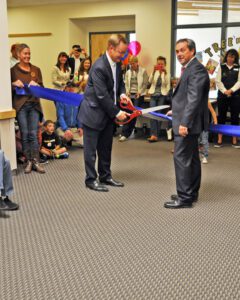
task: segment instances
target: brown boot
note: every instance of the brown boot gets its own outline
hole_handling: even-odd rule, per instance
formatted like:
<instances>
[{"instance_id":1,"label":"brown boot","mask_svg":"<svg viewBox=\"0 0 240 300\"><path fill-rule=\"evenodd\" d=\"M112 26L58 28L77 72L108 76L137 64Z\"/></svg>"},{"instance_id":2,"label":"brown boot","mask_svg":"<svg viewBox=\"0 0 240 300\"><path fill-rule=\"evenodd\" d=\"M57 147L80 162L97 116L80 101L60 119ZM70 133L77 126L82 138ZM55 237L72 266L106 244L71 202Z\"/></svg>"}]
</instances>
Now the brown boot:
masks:
<instances>
[{"instance_id":1,"label":"brown boot","mask_svg":"<svg viewBox=\"0 0 240 300\"><path fill-rule=\"evenodd\" d=\"M158 140L157 136L152 135L152 136L148 138L148 142L151 143L157 142Z\"/></svg>"},{"instance_id":2,"label":"brown boot","mask_svg":"<svg viewBox=\"0 0 240 300\"><path fill-rule=\"evenodd\" d=\"M42 174L46 172L45 171L43 167L39 162L38 160L34 159L33 160L33 168L32 166L33 170L37 171L37 172Z\"/></svg>"},{"instance_id":3,"label":"brown boot","mask_svg":"<svg viewBox=\"0 0 240 300\"><path fill-rule=\"evenodd\" d=\"M31 173L33 164L31 160L29 160L28 159L27 164L24 170L24 173L27 174Z\"/></svg>"}]
</instances>

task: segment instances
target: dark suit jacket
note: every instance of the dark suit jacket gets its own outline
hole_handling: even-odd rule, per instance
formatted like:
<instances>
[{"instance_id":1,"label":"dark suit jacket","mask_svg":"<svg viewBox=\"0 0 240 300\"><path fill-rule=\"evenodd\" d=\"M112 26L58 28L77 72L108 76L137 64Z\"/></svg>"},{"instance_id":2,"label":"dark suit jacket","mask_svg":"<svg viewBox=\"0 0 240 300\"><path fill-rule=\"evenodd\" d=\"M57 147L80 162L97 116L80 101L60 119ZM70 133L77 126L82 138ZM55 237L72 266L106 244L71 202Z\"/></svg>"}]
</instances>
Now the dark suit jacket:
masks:
<instances>
[{"instance_id":1,"label":"dark suit jacket","mask_svg":"<svg viewBox=\"0 0 240 300\"><path fill-rule=\"evenodd\" d=\"M74 75L75 65L75 58L73 57L69 57L68 59L68 63L71 70L70 79L73 79ZM81 58L79 58L80 62L80 64L83 59Z\"/></svg>"},{"instance_id":2,"label":"dark suit jacket","mask_svg":"<svg viewBox=\"0 0 240 300\"><path fill-rule=\"evenodd\" d=\"M106 54L104 54L94 63L90 71L87 86L84 95L84 99L80 107L79 118L83 124L91 128L101 130L103 129L108 121L112 119L113 120L120 110L114 103L114 81L111 67L108 61ZM117 98L123 93L125 93L125 86L123 81L121 67L121 63L117 63L116 70L116 90Z\"/></svg>"},{"instance_id":3,"label":"dark suit jacket","mask_svg":"<svg viewBox=\"0 0 240 300\"><path fill-rule=\"evenodd\" d=\"M172 103L172 108L173 130L175 135L179 135L179 127L180 125L184 126L188 128L189 134L200 134L204 130L208 130L209 113L208 110L208 97L209 89L210 85L209 76L206 70L202 64L195 58L189 63L189 64L182 75L176 88L173 94Z\"/></svg>"}]
</instances>

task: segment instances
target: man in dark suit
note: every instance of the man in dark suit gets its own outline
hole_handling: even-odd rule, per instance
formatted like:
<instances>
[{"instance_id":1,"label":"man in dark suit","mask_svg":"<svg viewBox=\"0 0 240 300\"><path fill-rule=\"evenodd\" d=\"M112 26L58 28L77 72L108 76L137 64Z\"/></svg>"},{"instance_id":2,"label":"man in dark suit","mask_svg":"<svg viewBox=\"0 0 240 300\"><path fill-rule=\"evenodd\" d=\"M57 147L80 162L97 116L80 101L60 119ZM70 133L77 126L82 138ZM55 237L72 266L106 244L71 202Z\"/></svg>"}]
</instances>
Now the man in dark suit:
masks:
<instances>
[{"instance_id":1,"label":"man in dark suit","mask_svg":"<svg viewBox=\"0 0 240 300\"><path fill-rule=\"evenodd\" d=\"M112 177L110 167L114 125L114 119L124 120L129 114L121 110L116 106L116 101L119 97L126 102L131 101L125 94L125 86L123 80L120 61L127 49L127 43L124 37L120 35L112 35L108 41L108 45L106 53L101 56L93 65L90 71L87 86L85 91L84 98L79 111L79 118L83 124L84 138L84 155L86 175L85 183L88 188L98 191L109 191L105 185L109 185L118 187L122 187L123 183L115 181ZM99 181L97 181L97 173L95 169L96 152L98 156L98 167Z\"/></svg>"},{"instance_id":2,"label":"man in dark suit","mask_svg":"<svg viewBox=\"0 0 240 300\"><path fill-rule=\"evenodd\" d=\"M71 70L70 79L73 79L76 73L77 75L79 70L79 69L81 62L84 58L81 57L81 53L86 59L87 55L87 54L85 50L80 47L80 45L73 45L70 53L70 57L68 59L68 63Z\"/></svg>"},{"instance_id":3,"label":"man in dark suit","mask_svg":"<svg viewBox=\"0 0 240 300\"><path fill-rule=\"evenodd\" d=\"M176 42L176 52L177 58L182 66L182 74L177 86L173 94L172 103L172 118L175 144L174 153L174 160L176 180L177 194L171 196L171 201L164 204L165 208L179 208L192 207L192 203L198 200L198 193L200 188L201 178L201 166L199 157L198 140L200 133L204 130L208 131L208 119L209 115L208 108L208 96L210 84L209 76L203 65L199 62L195 56L196 52L196 47L194 41L187 39L182 39Z\"/></svg>"}]
</instances>

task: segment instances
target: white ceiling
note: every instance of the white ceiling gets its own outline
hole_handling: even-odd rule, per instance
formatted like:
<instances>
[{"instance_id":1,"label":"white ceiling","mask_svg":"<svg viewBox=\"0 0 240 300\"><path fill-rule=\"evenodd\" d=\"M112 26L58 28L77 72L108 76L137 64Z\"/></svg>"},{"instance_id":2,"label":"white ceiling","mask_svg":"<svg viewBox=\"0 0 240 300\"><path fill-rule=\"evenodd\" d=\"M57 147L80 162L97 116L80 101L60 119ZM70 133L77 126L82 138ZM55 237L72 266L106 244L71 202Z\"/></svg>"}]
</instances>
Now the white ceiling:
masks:
<instances>
[{"instance_id":1,"label":"white ceiling","mask_svg":"<svg viewBox=\"0 0 240 300\"><path fill-rule=\"evenodd\" d=\"M10 7L30 6L41 5L52 5L65 3L76 3L93 2L97 2L116 1L120 1L118 0L7 0L7 6ZM1 1L3 0L0 0Z\"/></svg>"}]
</instances>

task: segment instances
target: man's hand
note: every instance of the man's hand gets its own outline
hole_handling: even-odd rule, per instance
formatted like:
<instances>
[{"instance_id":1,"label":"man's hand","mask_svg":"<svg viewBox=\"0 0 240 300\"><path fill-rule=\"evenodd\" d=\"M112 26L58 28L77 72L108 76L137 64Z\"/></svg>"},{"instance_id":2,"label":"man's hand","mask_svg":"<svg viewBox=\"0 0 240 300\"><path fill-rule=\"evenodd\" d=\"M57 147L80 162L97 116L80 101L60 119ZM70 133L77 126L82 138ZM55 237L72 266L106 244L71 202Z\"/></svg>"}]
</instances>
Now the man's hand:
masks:
<instances>
[{"instance_id":1,"label":"man's hand","mask_svg":"<svg viewBox=\"0 0 240 300\"><path fill-rule=\"evenodd\" d=\"M172 114L172 110L169 110L166 114L167 116L171 116Z\"/></svg>"},{"instance_id":2,"label":"man's hand","mask_svg":"<svg viewBox=\"0 0 240 300\"><path fill-rule=\"evenodd\" d=\"M78 128L77 130L80 137L84 136L83 135L83 129L82 128Z\"/></svg>"},{"instance_id":3,"label":"man's hand","mask_svg":"<svg viewBox=\"0 0 240 300\"><path fill-rule=\"evenodd\" d=\"M120 98L121 100L124 104L125 104L129 103L133 105L131 99L127 96L123 94L123 96L122 94Z\"/></svg>"},{"instance_id":4,"label":"man's hand","mask_svg":"<svg viewBox=\"0 0 240 300\"><path fill-rule=\"evenodd\" d=\"M127 119L128 116L130 116L130 114L124 111L120 111L122 112L117 116L117 119L120 121L125 121L123 120Z\"/></svg>"},{"instance_id":5,"label":"man's hand","mask_svg":"<svg viewBox=\"0 0 240 300\"><path fill-rule=\"evenodd\" d=\"M188 128L181 125L179 127L179 135L183 137L186 137L188 134Z\"/></svg>"}]
</instances>

